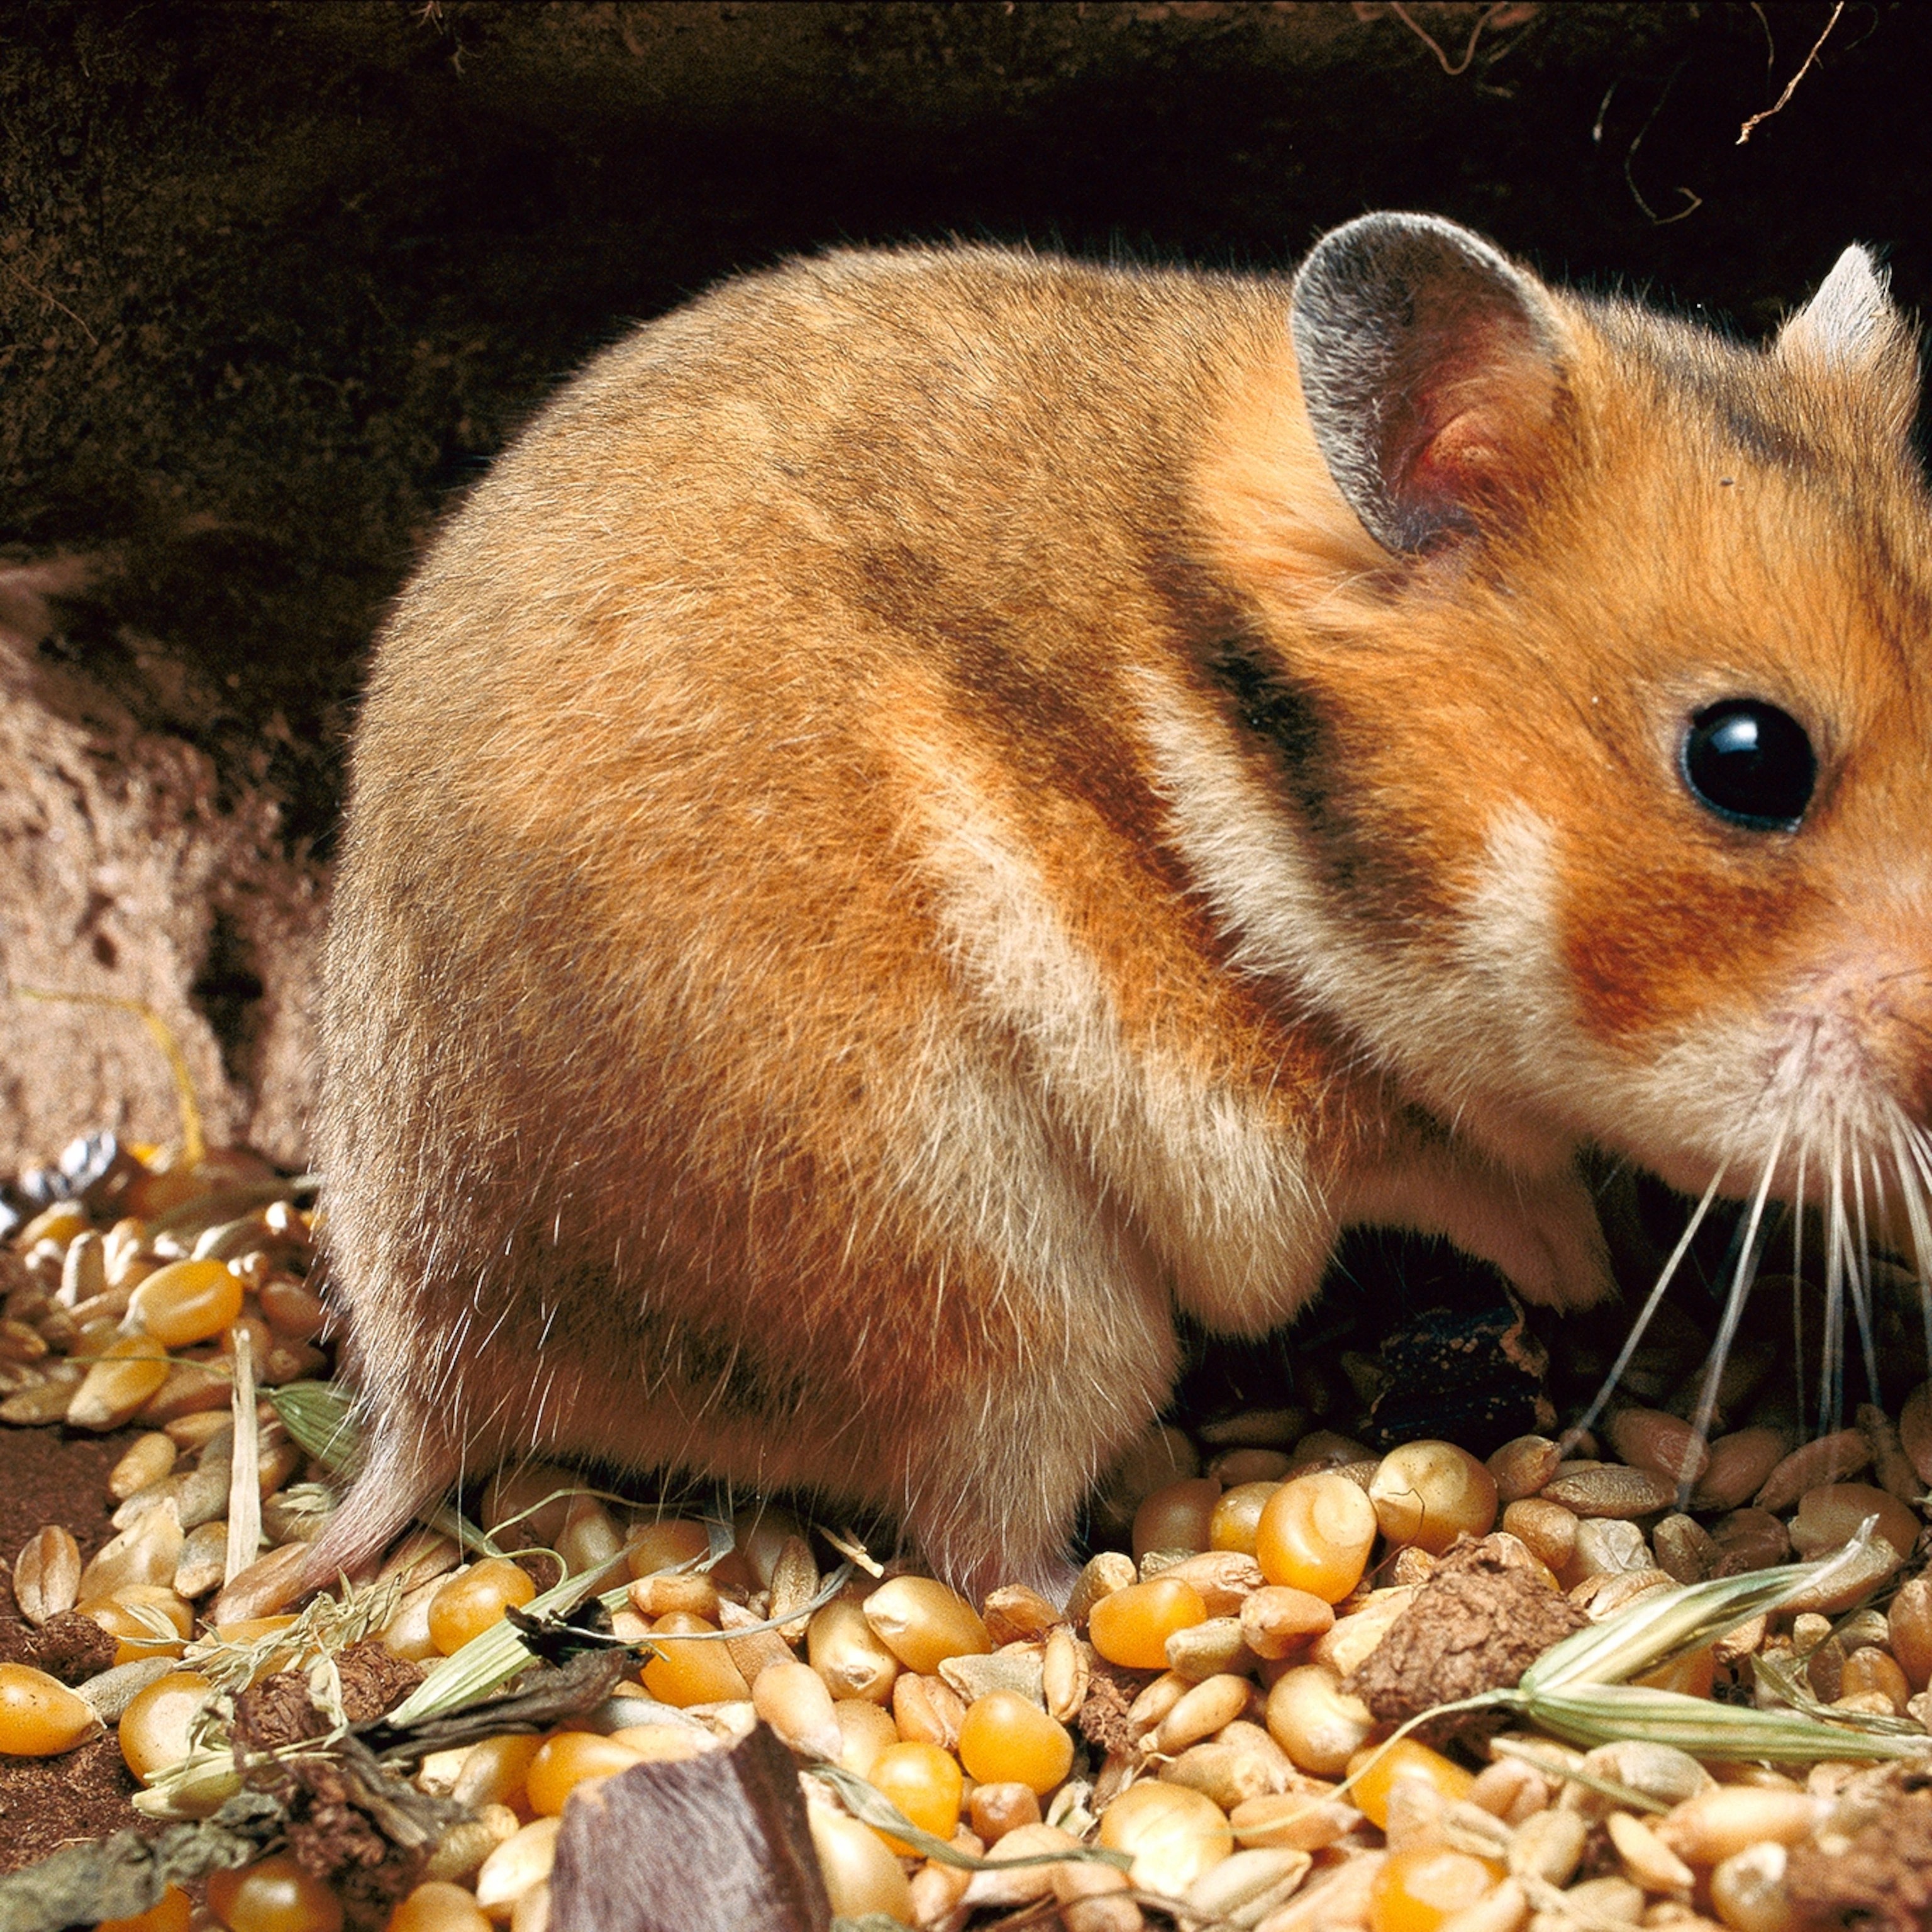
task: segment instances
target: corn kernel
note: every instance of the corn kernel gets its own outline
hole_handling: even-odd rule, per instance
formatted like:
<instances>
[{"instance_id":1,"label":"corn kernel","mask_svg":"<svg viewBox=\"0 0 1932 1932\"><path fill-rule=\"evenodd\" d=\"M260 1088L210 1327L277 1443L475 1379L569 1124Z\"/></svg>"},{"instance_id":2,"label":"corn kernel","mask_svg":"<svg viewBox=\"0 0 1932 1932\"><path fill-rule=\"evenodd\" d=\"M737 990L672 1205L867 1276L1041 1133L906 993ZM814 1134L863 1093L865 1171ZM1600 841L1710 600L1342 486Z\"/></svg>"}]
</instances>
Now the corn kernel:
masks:
<instances>
[{"instance_id":1,"label":"corn kernel","mask_svg":"<svg viewBox=\"0 0 1932 1932\"><path fill-rule=\"evenodd\" d=\"M339 1932L344 1920L340 1902L327 1886L305 1871L292 1855L283 1852L240 1869L213 1871L206 1880L208 1909L230 1932Z\"/></svg>"},{"instance_id":2,"label":"corn kernel","mask_svg":"<svg viewBox=\"0 0 1932 1932\"><path fill-rule=\"evenodd\" d=\"M1378 1531L1376 1512L1368 1496L1350 1479L1334 1472L1317 1472L1293 1478L1283 1484L1264 1507L1257 1528L1256 1556L1268 1582L1306 1591L1332 1604L1348 1594L1361 1579Z\"/></svg>"},{"instance_id":3,"label":"corn kernel","mask_svg":"<svg viewBox=\"0 0 1932 1932\"><path fill-rule=\"evenodd\" d=\"M1209 1547L1214 1550L1234 1552L1252 1556L1255 1554L1259 1519L1266 1504L1281 1485L1278 1480L1260 1480L1244 1483L1224 1492L1214 1507L1209 1523Z\"/></svg>"},{"instance_id":4,"label":"corn kernel","mask_svg":"<svg viewBox=\"0 0 1932 1932\"><path fill-rule=\"evenodd\" d=\"M230 1328L242 1313L244 1285L222 1261L186 1259L162 1268L136 1286L127 1309L128 1322L169 1348L180 1348L217 1336Z\"/></svg>"},{"instance_id":5,"label":"corn kernel","mask_svg":"<svg viewBox=\"0 0 1932 1932\"><path fill-rule=\"evenodd\" d=\"M194 1629L193 1607L169 1586L126 1584L110 1595L81 1604L79 1610L117 1640L115 1665L152 1657L178 1657Z\"/></svg>"},{"instance_id":6,"label":"corn kernel","mask_svg":"<svg viewBox=\"0 0 1932 1932\"><path fill-rule=\"evenodd\" d=\"M752 1692L725 1644L713 1638L681 1642L664 1640L694 1636L715 1628L701 1618L686 1612L670 1612L657 1622L650 1634L658 1653L645 1663L641 1675L647 1690L662 1702L680 1708L695 1704L748 1700Z\"/></svg>"},{"instance_id":7,"label":"corn kernel","mask_svg":"<svg viewBox=\"0 0 1932 1932\"><path fill-rule=\"evenodd\" d=\"M958 1828L964 1786L960 1763L946 1751L927 1743L898 1743L888 1747L875 1758L867 1778L915 1826L944 1840L950 1840ZM913 1853L915 1848L888 1835L885 1842L901 1853Z\"/></svg>"},{"instance_id":8,"label":"corn kernel","mask_svg":"<svg viewBox=\"0 0 1932 1932\"><path fill-rule=\"evenodd\" d=\"M418 1885L398 1904L388 1920L384 1932L490 1932L490 1922L477 1904L474 1895L460 1886L446 1880L433 1880Z\"/></svg>"},{"instance_id":9,"label":"corn kernel","mask_svg":"<svg viewBox=\"0 0 1932 1932\"><path fill-rule=\"evenodd\" d=\"M612 1775L644 1760L640 1752L606 1736L585 1732L562 1732L544 1741L530 1762L525 1778L525 1792L530 1808L538 1816L559 1816L573 1790L587 1780Z\"/></svg>"},{"instance_id":10,"label":"corn kernel","mask_svg":"<svg viewBox=\"0 0 1932 1932\"><path fill-rule=\"evenodd\" d=\"M1497 1874L1486 1861L1442 1846L1418 1846L1390 1852L1372 1880L1370 1893L1370 1932L1434 1932L1452 1915L1479 1902L1497 1882Z\"/></svg>"},{"instance_id":11,"label":"corn kernel","mask_svg":"<svg viewBox=\"0 0 1932 1932\"><path fill-rule=\"evenodd\" d=\"M760 1672L753 1686L754 1708L789 1748L807 1757L838 1760L844 1742L831 1695L820 1674L804 1662L777 1663Z\"/></svg>"},{"instance_id":12,"label":"corn kernel","mask_svg":"<svg viewBox=\"0 0 1932 1932\"><path fill-rule=\"evenodd\" d=\"M21 1664L0 1663L0 1754L32 1756L50 1756L70 1750L98 1733L101 1727L96 1714L82 1700L48 1673Z\"/></svg>"},{"instance_id":13,"label":"corn kernel","mask_svg":"<svg viewBox=\"0 0 1932 1932\"><path fill-rule=\"evenodd\" d=\"M856 1820L815 1804L809 1808L807 1820L834 1918L860 1919L870 1914L880 1914L907 1925L915 1922L910 1887L902 1866L879 1835Z\"/></svg>"},{"instance_id":14,"label":"corn kernel","mask_svg":"<svg viewBox=\"0 0 1932 1932\"><path fill-rule=\"evenodd\" d=\"M466 1810L476 1812L488 1805L500 1804L526 1811L526 1784L529 1770L544 1741L538 1736L524 1734L504 1734L482 1740L470 1748L458 1772L451 1796Z\"/></svg>"},{"instance_id":15,"label":"corn kernel","mask_svg":"<svg viewBox=\"0 0 1932 1932\"><path fill-rule=\"evenodd\" d=\"M119 1720L118 1737L124 1760L136 1778L146 1784L156 1774L188 1755L190 1729L214 1690L209 1679L194 1672L178 1672L164 1676L140 1692L130 1702Z\"/></svg>"},{"instance_id":16,"label":"corn kernel","mask_svg":"<svg viewBox=\"0 0 1932 1932\"><path fill-rule=\"evenodd\" d=\"M1764 1841L1722 1860L1710 1874L1709 1889L1713 1908L1724 1924L1736 1932L1795 1932L1801 1921L1784 1882L1788 1851L1784 1844Z\"/></svg>"},{"instance_id":17,"label":"corn kernel","mask_svg":"<svg viewBox=\"0 0 1932 1932\"><path fill-rule=\"evenodd\" d=\"M822 1677L835 1700L857 1697L883 1705L891 1700L893 1684L901 1668L898 1660L875 1635L859 1604L841 1598L823 1606L809 1621L806 1638L808 1662Z\"/></svg>"},{"instance_id":18,"label":"corn kernel","mask_svg":"<svg viewBox=\"0 0 1932 1932\"><path fill-rule=\"evenodd\" d=\"M1054 1790L1066 1778L1072 1765L1072 1742L1065 1728L1028 1700L1012 1692L994 1692L976 1700L968 1708L959 1730L958 1755L967 1772L982 1784L1022 1783L1042 1796Z\"/></svg>"},{"instance_id":19,"label":"corn kernel","mask_svg":"<svg viewBox=\"0 0 1932 1932\"><path fill-rule=\"evenodd\" d=\"M502 1618L510 1605L526 1605L538 1594L533 1579L512 1561L500 1558L482 1561L441 1585L430 1602L428 1615L429 1634L438 1651L446 1656Z\"/></svg>"},{"instance_id":20,"label":"corn kernel","mask_svg":"<svg viewBox=\"0 0 1932 1932\"><path fill-rule=\"evenodd\" d=\"M94 1932L190 1932L194 1916L192 1900L188 1894L176 1886L169 1883L160 1899L146 1911L135 1916L100 1921Z\"/></svg>"},{"instance_id":21,"label":"corn kernel","mask_svg":"<svg viewBox=\"0 0 1932 1932\"><path fill-rule=\"evenodd\" d=\"M1708 1697L1715 1682L1717 1666L1713 1647L1703 1646L1678 1656L1655 1670L1629 1680L1642 1688L1670 1691L1695 1697Z\"/></svg>"},{"instance_id":22,"label":"corn kernel","mask_svg":"<svg viewBox=\"0 0 1932 1932\"><path fill-rule=\"evenodd\" d=\"M962 1598L935 1580L912 1576L892 1577L872 1593L861 1606L865 1622L876 1637L908 1668L926 1675L937 1672L940 1663L953 1657L990 1654L992 1647L982 1619Z\"/></svg>"},{"instance_id":23,"label":"corn kernel","mask_svg":"<svg viewBox=\"0 0 1932 1932\"><path fill-rule=\"evenodd\" d=\"M1232 1853L1233 1837L1227 1818L1211 1801L1200 1793L1177 1784L1150 1780L1131 1786L1108 1806L1101 1818L1098 1842L1106 1847L1127 1852L1134 1859L1130 1875L1134 1887L1172 1898L1181 1898L1208 1870Z\"/></svg>"},{"instance_id":24,"label":"corn kernel","mask_svg":"<svg viewBox=\"0 0 1932 1932\"><path fill-rule=\"evenodd\" d=\"M1498 1492L1495 1479L1481 1462L1460 1447L1446 1442L1424 1440L1402 1444L1384 1456L1370 1481L1368 1494L1379 1528L1393 1546L1417 1546L1431 1554L1442 1554L1463 1534L1478 1538L1486 1534L1496 1522Z\"/></svg>"},{"instance_id":25,"label":"corn kernel","mask_svg":"<svg viewBox=\"0 0 1932 1932\"><path fill-rule=\"evenodd\" d=\"M1475 1776L1444 1756L1408 1738L1383 1748L1363 1751L1351 1760L1348 1768L1354 1779L1348 1794L1351 1801L1378 1828L1388 1828L1389 1796L1397 1781L1412 1778L1427 1781L1446 1804L1468 1798Z\"/></svg>"},{"instance_id":26,"label":"corn kernel","mask_svg":"<svg viewBox=\"0 0 1932 1932\"><path fill-rule=\"evenodd\" d=\"M474 1889L479 1907L498 1922L508 1916L515 1902L535 1886L548 1882L553 1866L561 1820L544 1817L525 1826L490 1852L476 1874Z\"/></svg>"},{"instance_id":27,"label":"corn kernel","mask_svg":"<svg viewBox=\"0 0 1932 1932\"><path fill-rule=\"evenodd\" d=\"M1153 1550L1204 1551L1210 1548L1210 1522L1222 1495L1219 1482L1210 1478L1192 1478L1167 1483L1146 1497L1137 1507L1132 1524L1131 1547L1136 1562Z\"/></svg>"},{"instance_id":28,"label":"corn kernel","mask_svg":"<svg viewBox=\"0 0 1932 1932\"><path fill-rule=\"evenodd\" d=\"M1129 1668L1161 1670L1166 1666L1168 1637L1207 1621L1206 1606L1198 1592L1185 1582L1158 1576L1148 1582L1131 1585L1102 1598L1094 1606L1089 1620L1089 1638L1096 1652L1108 1661Z\"/></svg>"},{"instance_id":29,"label":"corn kernel","mask_svg":"<svg viewBox=\"0 0 1932 1932\"><path fill-rule=\"evenodd\" d=\"M848 1771L869 1780L872 1767L881 1752L900 1740L891 1714L877 1702L862 1698L845 1698L835 1701L834 1711L843 1741L838 1762Z\"/></svg>"},{"instance_id":30,"label":"corn kernel","mask_svg":"<svg viewBox=\"0 0 1932 1932\"><path fill-rule=\"evenodd\" d=\"M40 1240L50 1239L63 1247L90 1227L90 1219L85 1209L76 1202L56 1202L32 1217L13 1238L14 1246L22 1253L28 1252Z\"/></svg>"},{"instance_id":31,"label":"corn kernel","mask_svg":"<svg viewBox=\"0 0 1932 1932\"><path fill-rule=\"evenodd\" d=\"M1278 1678L1270 1693L1266 1713L1267 1730L1299 1769L1322 1777L1337 1777L1374 1728L1372 1715L1360 1700L1342 1692L1334 1672L1318 1664L1292 1667Z\"/></svg>"}]
</instances>

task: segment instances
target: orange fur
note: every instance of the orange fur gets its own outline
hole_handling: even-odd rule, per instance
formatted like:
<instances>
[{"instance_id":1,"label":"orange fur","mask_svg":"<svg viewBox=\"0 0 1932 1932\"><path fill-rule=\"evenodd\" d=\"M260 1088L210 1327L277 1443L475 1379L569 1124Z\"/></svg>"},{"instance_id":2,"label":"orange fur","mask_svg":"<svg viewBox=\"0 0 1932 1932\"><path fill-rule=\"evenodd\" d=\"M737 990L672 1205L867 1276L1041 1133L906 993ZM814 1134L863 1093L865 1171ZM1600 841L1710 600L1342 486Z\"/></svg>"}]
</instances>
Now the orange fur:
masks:
<instances>
[{"instance_id":1,"label":"orange fur","mask_svg":"<svg viewBox=\"0 0 1932 1932\"><path fill-rule=\"evenodd\" d=\"M1477 327L1416 405L1397 482L1469 524L1406 556L1372 538L1311 435L1288 327L1288 285L965 250L832 256L730 284L632 336L566 389L454 520L387 627L362 724L328 977L325 1114L332 1274L367 1396L374 1459L317 1556L317 1574L360 1558L461 1468L526 1448L694 1471L891 1511L950 1574L1051 1572L1078 1498L1166 1396L1176 1307L1228 1329L1280 1322L1312 1292L1340 1229L1366 1219L1445 1232L1543 1300L1586 1301L1606 1286L1599 1238L1574 1157L1587 1141L1694 1180L1762 1132L1753 1108L1804 1027L1849 1033L1871 1082L1926 1120L1929 843L1924 502L1900 429L1909 351L1882 327L1849 368L1836 310L1769 352L1733 348L1640 312L1551 296L1528 336ZM1673 736L1688 707L1745 687L1814 721L1826 773L1815 825L1771 839L1712 820L1677 777Z\"/></svg>"}]
</instances>

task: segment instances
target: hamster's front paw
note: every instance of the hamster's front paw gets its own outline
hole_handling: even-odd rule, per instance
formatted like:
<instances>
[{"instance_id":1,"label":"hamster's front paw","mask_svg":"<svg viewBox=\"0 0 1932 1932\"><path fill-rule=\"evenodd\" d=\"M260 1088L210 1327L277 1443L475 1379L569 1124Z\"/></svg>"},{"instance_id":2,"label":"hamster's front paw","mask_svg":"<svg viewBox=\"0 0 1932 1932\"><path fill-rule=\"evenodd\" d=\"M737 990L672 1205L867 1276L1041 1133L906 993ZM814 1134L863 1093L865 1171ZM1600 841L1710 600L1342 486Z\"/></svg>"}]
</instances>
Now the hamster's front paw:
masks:
<instances>
[{"instance_id":1,"label":"hamster's front paw","mask_svg":"<svg viewBox=\"0 0 1932 1932\"><path fill-rule=\"evenodd\" d=\"M1494 1252L1486 1254L1526 1301L1567 1312L1588 1309L1616 1291L1608 1251L1593 1198L1588 1188L1573 1172L1517 1185L1518 1192L1496 1204L1500 1224L1495 1230Z\"/></svg>"},{"instance_id":2,"label":"hamster's front paw","mask_svg":"<svg viewBox=\"0 0 1932 1932\"><path fill-rule=\"evenodd\" d=\"M1573 1166L1527 1175L1478 1156L1463 1148L1438 1142L1414 1149L1408 1157L1356 1178L1344 1219L1349 1223L1392 1226L1445 1237L1462 1251L1498 1269L1525 1301L1568 1311L1590 1307L1615 1291L1608 1252L1592 1192Z\"/></svg>"}]
</instances>

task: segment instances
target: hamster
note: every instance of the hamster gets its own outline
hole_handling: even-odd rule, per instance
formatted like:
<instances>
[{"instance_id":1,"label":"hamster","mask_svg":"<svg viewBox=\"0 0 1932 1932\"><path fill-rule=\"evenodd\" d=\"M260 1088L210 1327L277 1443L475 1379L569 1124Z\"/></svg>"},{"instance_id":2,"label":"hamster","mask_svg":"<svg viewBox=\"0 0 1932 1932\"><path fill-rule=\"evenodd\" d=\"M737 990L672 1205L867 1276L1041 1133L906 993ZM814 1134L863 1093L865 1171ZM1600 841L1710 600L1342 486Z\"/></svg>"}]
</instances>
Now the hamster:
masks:
<instances>
[{"instance_id":1,"label":"hamster","mask_svg":"<svg viewBox=\"0 0 1932 1932\"><path fill-rule=\"evenodd\" d=\"M1537 1304L1576 1309L1611 1288L1582 1149L1608 1150L1681 1189L1826 1201L1925 1239L1932 1058L1932 547L1914 455L1915 346L1869 256L1852 248L1768 347L1744 346L1632 304L1561 292L1444 220L1382 213L1328 233L1291 278L1103 266L982 247L834 254L729 281L605 352L558 394L454 516L386 623L362 712L326 969L320 1140L332 1292L362 1390L369 1454L310 1571L360 1564L451 1480L523 1450L812 1492L830 1510L887 1512L934 1570L962 1585L1059 1578L1082 1494L1160 1408L1176 1370L1175 1313L1236 1334L1281 1324L1313 1294L1341 1232L1375 1223L1444 1236Z\"/></svg>"}]
</instances>

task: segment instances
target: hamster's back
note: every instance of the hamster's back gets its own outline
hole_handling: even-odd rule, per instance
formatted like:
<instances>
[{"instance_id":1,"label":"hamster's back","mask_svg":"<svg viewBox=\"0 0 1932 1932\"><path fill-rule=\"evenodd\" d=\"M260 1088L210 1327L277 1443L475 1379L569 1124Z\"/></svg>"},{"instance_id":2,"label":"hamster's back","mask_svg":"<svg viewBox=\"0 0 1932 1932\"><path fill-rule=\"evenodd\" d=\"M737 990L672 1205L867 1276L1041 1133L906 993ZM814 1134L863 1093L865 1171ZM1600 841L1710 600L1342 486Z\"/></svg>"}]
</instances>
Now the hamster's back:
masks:
<instances>
[{"instance_id":1,"label":"hamster's back","mask_svg":"<svg viewBox=\"0 0 1932 1932\"><path fill-rule=\"evenodd\" d=\"M527 1445L794 1484L914 1516L955 1461L1004 1492L927 1506L928 1545L1015 1538L1049 1491L1058 1514L1160 1401L1173 1356L1163 1270L1037 1077L1028 1016L1064 1005L1037 960L961 958L1001 926L962 896L1038 898L1078 941L1058 970L1102 977L1145 1024L1293 1100L1300 1046L1217 973L1211 936L1157 836L1161 802L1123 718L1219 613L1203 610L1180 538L1186 463L1232 376L1282 352L1282 287L964 251L830 257L734 284L640 332L596 362L528 431L454 520L382 638L362 723L328 969L321 1160L329 1180L334 1266L378 1448L334 1548L371 1544L471 1456Z\"/></svg>"}]
</instances>

